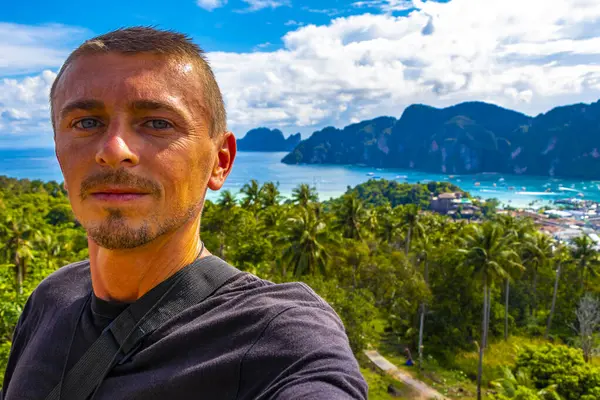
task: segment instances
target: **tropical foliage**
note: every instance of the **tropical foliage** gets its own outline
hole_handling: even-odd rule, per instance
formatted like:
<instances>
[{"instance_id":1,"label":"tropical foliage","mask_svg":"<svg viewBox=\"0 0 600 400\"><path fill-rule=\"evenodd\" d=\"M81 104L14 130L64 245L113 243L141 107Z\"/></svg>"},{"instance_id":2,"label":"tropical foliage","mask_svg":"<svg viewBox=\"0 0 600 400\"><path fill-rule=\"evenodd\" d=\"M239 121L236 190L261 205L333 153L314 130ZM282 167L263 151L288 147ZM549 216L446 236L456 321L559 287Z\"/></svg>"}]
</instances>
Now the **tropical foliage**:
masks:
<instances>
[{"instance_id":1,"label":"tropical foliage","mask_svg":"<svg viewBox=\"0 0 600 400\"><path fill-rule=\"evenodd\" d=\"M455 189L446 182L410 185L380 180L372 180L349 190L337 199L320 202L316 191L308 185L300 185L287 200L282 197L277 183L250 181L238 194L224 190L216 202L207 201L203 212L201 236L209 250L237 267L274 282L303 280L332 305L344 322L352 349L363 364L362 349L386 345L400 357L406 347L419 356L418 364L425 372L434 364L457 369L457 355L463 352L479 352L473 370L465 371L468 378L481 383L480 396L499 390L489 384L503 378L505 386L513 386L513 393L497 394L511 398L540 398L540 391L554 392L566 399L565 390L577 387L581 396L596 395L594 383L600 379L598 371L583 360L577 332L573 328L581 298L598 294L600 281L596 274L600 259L597 249L586 239L579 239L570 244L561 244L540 233L532 222L488 209L479 219L470 221L456 220L428 211L430 196ZM87 257L87 237L71 211L66 192L60 183L0 178L0 373L4 370L13 330L28 296L43 278L61 266ZM491 376L486 371L486 353L493 342L509 339L511 335L534 337L572 346L538 350L521 355L518 362ZM559 379L550 379L544 369L565 362L575 363ZM542 351L555 352L557 358L540 359ZM573 384L570 373L574 370L583 377ZM529 382L520 382L526 371Z\"/></svg>"}]
</instances>

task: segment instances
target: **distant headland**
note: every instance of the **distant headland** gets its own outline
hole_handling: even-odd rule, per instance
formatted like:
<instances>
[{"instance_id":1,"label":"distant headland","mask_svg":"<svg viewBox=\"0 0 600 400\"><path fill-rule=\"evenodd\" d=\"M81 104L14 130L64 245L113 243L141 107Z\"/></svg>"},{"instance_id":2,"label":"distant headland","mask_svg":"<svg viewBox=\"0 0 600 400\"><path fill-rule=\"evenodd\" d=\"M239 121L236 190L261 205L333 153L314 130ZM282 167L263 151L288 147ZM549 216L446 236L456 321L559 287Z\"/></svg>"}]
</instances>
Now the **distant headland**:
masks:
<instances>
[{"instance_id":1,"label":"distant headland","mask_svg":"<svg viewBox=\"0 0 600 400\"><path fill-rule=\"evenodd\" d=\"M277 129L270 129L262 127L248 131L243 138L237 140L237 146L239 151L281 152L288 152L293 150L301 141L301 137L300 133L294 134L290 136L286 139L281 131Z\"/></svg>"},{"instance_id":2,"label":"distant headland","mask_svg":"<svg viewBox=\"0 0 600 400\"><path fill-rule=\"evenodd\" d=\"M590 104L577 104L558 107L534 117L483 102L467 102L441 109L419 104L408 106L399 119L386 116L356 123L343 128L327 127L312 134L309 138L298 143L281 162L288 164L347 164L386 168L402 168L442 174L472 174L489 172L582 179L600 179L600 101ZM277 138L281 132L275 129L270 135ZM282 143L283 137L281 133L281 139L276 139L277 143ZM269 151L263 146L260 151ZM270 131L262 127L261 132Z\"/></svg>"}]
</instances>

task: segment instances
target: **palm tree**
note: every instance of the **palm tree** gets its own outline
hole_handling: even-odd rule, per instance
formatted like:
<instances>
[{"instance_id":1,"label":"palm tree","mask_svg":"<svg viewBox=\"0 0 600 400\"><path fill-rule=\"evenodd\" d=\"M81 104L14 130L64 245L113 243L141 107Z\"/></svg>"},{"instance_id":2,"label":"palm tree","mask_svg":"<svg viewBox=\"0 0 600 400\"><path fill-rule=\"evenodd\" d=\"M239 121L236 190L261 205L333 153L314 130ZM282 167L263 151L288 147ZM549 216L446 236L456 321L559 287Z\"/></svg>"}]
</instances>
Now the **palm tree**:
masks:
<instances>
[{"instance_id":1,"label":"palm tree","mask_svg":"<svg viewBox=\"0 0 600 400\"><path fill-rule=\"evenodd\" d=\"M63 250L63 244L58 241L53 234L49 233L45 233L40 235L37 239L35 244L37 249L38 247L44 255L45 259L45 266L48 271L52 269L57 267L61 253Z\"/></svg>"},{"instance_id":2,"label":"palm tree","mask_svg":"<svg viewBox=\"0 0 600 400\"><path fill-rule=\"evenodd\" d=\"M279 183L274 184L273 182L266 182L262 187L259 192L259 199L261 203L263 209L276 205L281 201L282 197L279 190Z\"/></svg>"},{"instance_id":3,"label":"palm tree","mask_svg":"<svg viewBox=\"0 0 600 400\"><path fill-rule=\"evenodd\" d=\"M429 235L422 233L420 236L415 247L416 259L417 263L423 265L423 277L426 285L429 286L429 261L434 249L434 243L430 239ZM422 369L423 355L423 338L425 317L427 305L423 300L420 306L419 331L418 348L419 368Z\"/></svg>"},{"instance_id":4,"label":"palm tree","mask_svg":"<svg viewBox=\"0 0 600 400\"><path fill-rule=\"evenodd\" d=\"M219 198L217 202L218 205L223 208L228 210L235 206L237 203L236 197L230 190L226 190L221 193Z\"/></svg>"},{"instance_id":5,"label":"palm tree","mask_svg":"<svg viewBox=\"0 0 600 400\"><path fill-rule=\"evenodd\" d=\"M401 227L401 222L397 215L396 211L400 208L393 209L389 203L382 206L377 207L375 211L379 227L378 232L379 239L386 243L391 243L398 235L399 231Z\"/></svg>"},{"instance_id":6,"label":"palm tree","mask_svg":"<svg viewBox=\"0 0 600 400\"><path fill-rule=\"evenodd\" d=\"M544 336L545 339L547 339L549 335L550 330L553 316L555 309L556 302L558 290L558 286L561 272L561 268L563 264L569 260L569 255L567 249L562 245L556 249L552 248L553 254L553 259L557 267L555 273L555 280L552 299L551 308L548 317L546 329Z\"/></svg>"},{"instance_id":7,"label":"palm tree","mask_svg":"<svg viewBox=\"0 0 600 400\"><path fill-rule=\"evenodd\" d=\"M261 211L260 215L259 224L261 231L266 232L267 237L274 237L279 234L280 228L282 224L286 219L286 215L287 209L279 205L266 208Z\"/></svg>"},{"instance_id":8,"label":"palm tree","mask_svg":"<svg viewBox=\"0 0 600 400\"><path fill-rule=\"evenodd\" d=\"M21 212L15 214L8 214L3 225L3 230L2 234L4 243L2 247L6 258L12 261L15 271L15 281L18 294L22 294L23 281L27 271L27 263L34 259L32 242L37 237L38 231L31 227Z\"/></svg>"},{"instance_id":9,"label":"palm tree","mask_svg":"<svg viewBox=\"0 0 600 400\"><path fill-rule=\"evenodd\" d=\"M554 242L551 237L541 232L536 232L530 236L522 244L523 251L522 254L523 264L527 266L531 273L532 277L531 292L532 296L531 315L535 316L537 308L537 282L540 268L544 268L548 266L549 261L552 257Z\"/></svg>"},{"instance_id":10,"label":"palm tree","mask_svg":"<svg viewBox=\"0 0 600 400\"><path fill-rule=\"evenodd\" d=\"M410 249L411 241L413 234L419 234L422 230L422 226L419 220L419 209L417 205L413 204L409 204L405 206L404 205L403 210L402 217L404 225L407 229L407 234L405 242L405 255L408 255Z\"/></svg>"},{"instance_id":11,"label":"palm tree","mask_svg":"<svg viewBox=\"0 0 600 400\"><path fill-rule=\"evenodd\" d=\"M288 264L292 267L294 276L298 277L307 274L315 274L319 272L325 276L327 260L329 256L324 244L327 242L327 236L326 225L321 219L316 216L314 212L308 209L300 208L299 215L292 217L287 220L285 234L281 237L280 241L284 246L282 257L283 266L282 270L285 277Z\"/></svg>"},{"instance_id":12,"label":"palm tree","mask_svg":"<svg viewBox=\"0 0 600 400\"><path fill-rule=\"evenodd\" d=\"M575 245L571 252L573 259L577 262L581 279L581 289L584 290L587 284L586 280L589 275L595 276L597 273L596 269L600 264L600 256L598 252L594 247L594 243L587 235L583 235L572 240Z\"/></svg>"},{"instance_id":13,"label":"palm tree","mask_svg":"<svg viewBox=\"0 0 600 400\"><path fill-rule=\"evenodd\" d=\"M343 237L345 238L362 240L362 226L368 216L363 204L362 200L354 193L347 194L342 197L342 202L335 208L335 212L337 219L336 225L341 229Z\"/></svg>"},{"instance_id":14,"label":"palm tree","mask_svg":"<svg viewBox=\"0 0 600 400\"><path fill-rule=\"evenodd\" d=\"M506 214L504 215L497 215L495 219L497 223L500 223L503 228L506 239L512 241L511 245L519 250L518 254L522 260L527 258L526 254L535 254L541 257L542 250L538 249L535 252L536 246L536 239L533 235L536 233L533 220L529 218L516 218L510 215ZM509 299L510 289L510 280L511 276L523 269L522 264L516 271L512 271L505 279L505 286L504 290L505 294L505 314L504 339L508 340Z\"/></svg>"},{"instance_id":15,"label":"palm tree","mask_svg":"<svg viewBox=\"0 0 600 400\"><path fill-rule=\"evenodd\" d=\"M311 187L307 184L304 183L295 188L292 191L292 202L306 208L310 203L318 201L318 194L315 187Z\"/></svg>"},{"instance_id":16,"label":"palm tree","mask_svg":"<svg viewBox=\"0 0 600 400\"><path fill-rule=\"evenodd\" d=\"M244 184L240 191L245 197L242 204L245 207L254 207L259 203L260 199L260 187L258 183L254 178L248 183Z\"/></svg>"},{"instance_id":17,"label":"palm tree","mask_svg":"<svg viewBox=\"0 0 600 400\"><path fill-rule=\"evenodd\" d=\"M510 278L510 270L523 268L518 262L520 257L510 246L511 238L504 235L504 231L501 225L492 221L488 221L480 225L472 225L471 230L463 239L463 248L457 250L465 256L464 264L472 269L473 276L479 276L482 282L483 296L482 329L482 335L479 347L479 359L477 383L477 399L481 400L481 385L484 350L486 345L489 326L489 312L491 301L491 287L497 280Z\"/></svg>"}]
</instances>

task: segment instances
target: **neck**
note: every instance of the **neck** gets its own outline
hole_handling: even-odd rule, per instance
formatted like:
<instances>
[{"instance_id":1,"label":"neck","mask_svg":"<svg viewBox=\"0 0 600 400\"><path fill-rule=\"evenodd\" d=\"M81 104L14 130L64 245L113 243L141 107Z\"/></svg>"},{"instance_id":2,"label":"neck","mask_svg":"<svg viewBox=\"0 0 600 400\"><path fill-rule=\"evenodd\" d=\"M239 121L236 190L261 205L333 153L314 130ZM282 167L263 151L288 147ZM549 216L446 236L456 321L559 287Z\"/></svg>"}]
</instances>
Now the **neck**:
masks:
<instances>
[{"instance_id":1,"label":"neck","mask_svg":"<svg viewBox=\"0 0 600 400\"><path fill-rule=\"evenodd\" d=\"M199 255L202 246L199 234L200 218L186 223L177 230L163 235L149 243L133 249L127 249L111 250L101 247L88 237L92 285L95 295L104 300L132 303L163 281L187 265L193 262L198 256L204 257L210 254L206 249Z\"/></svg>"}]
</instances>

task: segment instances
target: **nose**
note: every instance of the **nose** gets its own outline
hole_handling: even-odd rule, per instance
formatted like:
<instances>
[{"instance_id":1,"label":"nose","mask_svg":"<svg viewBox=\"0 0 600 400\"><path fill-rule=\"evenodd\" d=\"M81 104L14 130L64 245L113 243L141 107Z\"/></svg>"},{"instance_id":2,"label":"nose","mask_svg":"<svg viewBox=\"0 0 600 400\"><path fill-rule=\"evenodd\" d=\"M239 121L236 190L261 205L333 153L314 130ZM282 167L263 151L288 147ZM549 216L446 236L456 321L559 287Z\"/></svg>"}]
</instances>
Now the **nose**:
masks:
<instances>
[{"instance_id":1,"label":"nose","mask_svg":"<svg viewBox=\"0 0 600 400\"><path fill-rule=\"evenodd\" d=\"M130 132L119 123L114 122L105 131L96 155L96 162L102 166L107 166L116 169L123 167L131 167L139 164L139 157L134 148L133 143L135 141L134 132Z\"/></svg>"}]
</instances>

